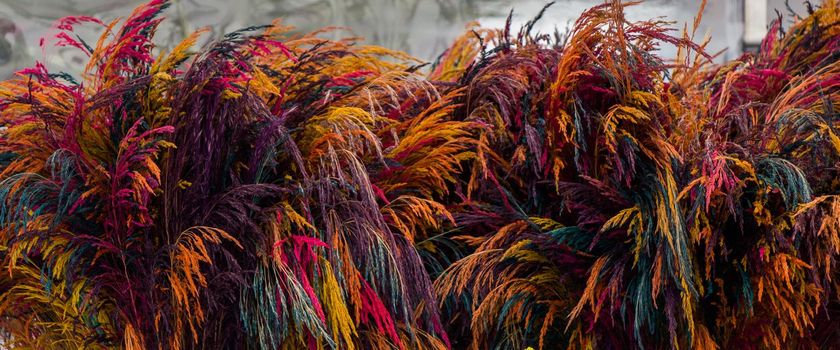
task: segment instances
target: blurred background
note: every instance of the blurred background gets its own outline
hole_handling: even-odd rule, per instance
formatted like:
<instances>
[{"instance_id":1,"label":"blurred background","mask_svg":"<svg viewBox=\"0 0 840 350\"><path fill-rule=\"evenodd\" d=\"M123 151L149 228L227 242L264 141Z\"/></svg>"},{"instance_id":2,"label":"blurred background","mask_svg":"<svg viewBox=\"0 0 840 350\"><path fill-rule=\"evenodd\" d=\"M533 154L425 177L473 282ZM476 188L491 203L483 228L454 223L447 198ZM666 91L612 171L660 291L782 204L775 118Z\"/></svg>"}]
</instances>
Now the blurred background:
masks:
<instances>
[{"instance_id":1,"label":"blurred background","mask_svg":"<svg viewBox=\"0 0 840 350\"><path fill-rule=\"evenodd\" d=\"M274 18L282 18L285 24L294 25L302 31L310 31L326 26L343 26L352 30L352 34L365 37L367 42L405 51L424 60L433 61L454 38L463 33L467 24L474 20L486 27L502 27L511 9L515 28L534 17L548 0L172 0L172 5L165 14L169 18L158 32L157 43L166 47L178 42L183 36L200 27L210 26L214 37L247 26L270 23ZM0 0L0 78L6 78L17 70L31 65L36 59L47 63L51 69L77 73L85 60L76 50L66 49L43 51L38 44L42 37L51 38L56 32L52 25L56 19L70 15L91 15L107 21L130 13L132 9L145 0ZM746 49L754 48L765 32L768 24L781 12L789 23L792 13L806 14L806 5L800 0L774 0L709 0L696 39L709 35L713 38L707 50L712 54L721 51L720 60L734 58ZM632 20L661 17L674 22L674 28L681 29L685 23L691 24L700 4L700 0L649 0L629 8L626 15ZM565 31L585 8L598 4L603 0L556 0L535 28L542 32ZM78 31L87 42L96 42L99 28L87 26ZM661 56L672 57L675 53L672 47L663 47Z\"/></svg>"}]
</instances>

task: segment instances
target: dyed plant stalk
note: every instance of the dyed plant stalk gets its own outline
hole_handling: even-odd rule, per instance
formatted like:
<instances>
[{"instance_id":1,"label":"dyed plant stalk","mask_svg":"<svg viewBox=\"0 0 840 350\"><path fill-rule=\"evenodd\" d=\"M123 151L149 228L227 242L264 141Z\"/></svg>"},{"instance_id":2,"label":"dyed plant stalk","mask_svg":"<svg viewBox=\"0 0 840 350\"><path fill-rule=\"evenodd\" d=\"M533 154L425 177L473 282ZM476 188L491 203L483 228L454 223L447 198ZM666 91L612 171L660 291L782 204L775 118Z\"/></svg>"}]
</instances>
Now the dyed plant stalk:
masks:
<instances>
[{"instance_id":1,"label":"dyed plant stalk","mask_svg":"<svg viewBox=\"0 0 840 350\"><path fill-rule=\"evenodd\" d=\"M716 65L693 38L693 31L674 36L665 21L627 21L621 1L611 1L584 12L567 35L542 35L531 30L543 12L520 29L482 29L475 24L427 69L408 55L348 39L326 40L321 33L296 34L280 23L243 29L198 49L194 46L204 31L195 32L169 52L153 55L152 39L168 2L153 0L122 20L106 23L91 17L70 17L57 22L56 46L74 46L90 58L80 77L53 72L39 63L0 84L0 247L4 270L0 277L0 325L7 345L23 348L260 348L375 349L456 348L821 348L839 346L840 291L836 263L840 248L839 120L840 94L840 3L830 0L795 21L785 33L776 22L758 52ZM102 37L93 46L72 33L75 25L102 26ZM679 55L673 64L656 56L660 44L676 45Z\"/></svg>"},{"instance_id":2,"label":"dyed plant stalk","mask_svg":"<svg viewBox=\"0 0 840 350\"><path fill-rule=\"evenodd\" d=\"M839 247L833 204L840 189L836 180L840 141L837 137L840 72L837 60L840 7L836 1L826 1L820 8L810 10L809 16L794 23L785 34L776 20L757 54L747 54L737 60L715 67L702 82L708 107L695 122L700 131L694 147L688 149L684 172L686 181L683 193L689 228L698 243L696 259L707 283L704 309L709 310L703 322L721 347L752 347L759 344L768 348L788 347L817 348L837 346L837 328L829 319L837 316L836 260Z\"/></svg>"},{"instance_id":3,"label":"dyed plant stalk","mask_svg":"<svg viewBox=\"0 0 840 350\"><path fill-rule=\"evenodd\" d=\"M835 219L837 148L835 144L838 3L828 1L780 37L777 23L757 56L747 55L737 61L714 66L688 33L681 38L670 37L660 22L625 22L618 3L595 7L582 15L567 38L557 42L529 34L530 23L513 39L508 28L485 37L493 46L465 57L469 33L447 52L433 72L464 71L459 83L471 98L456 116L467 120L479 120L493 127L483 136L489 150L471 170L486 181L465 191L466 206L453 211L461 232L471 236L474 252L451 266L435 283L445 317L450 320L450 336L473 348L515 348L519 347L622 348L634 343L638 348L734 348L824 347L836 340L838 327L829 320L837 312ZM667 41L679 48L678 66L668 66L654 56L656 45Z\"/></svg>"},{"instance_id":4,"label":"dyed plant stalk","mask_svg":"<svg viewBox=\"0 0 840 350\"><path fill-rule=\"evenodd\" d=\"M480 119L493 126L493 133L485 136L494 155L473 169L484 169L485 184L470 187L480 210L467 210L465 215L480 217L489 209L493 219L459 221L464 228L487 236L473 254L455 263L435 284L439 295L443 298L443 310L460 322L456 329L471 336L473 348L502 348L564 344L570 347L620 347L628 343L658 347L684 345L693 329L697 296L687 234L683 222L673 165L680 160L675 149L667 141L667 128L674 118L662 101L667 66L652 53L658 42L667 42L690 49L700 49L689 41L669 36L660 22L630 23L623 18L623 4L604 5L585 11L564 42L555 42L544 36L531 37L529 23L514 40L507 28L499 34L497 49L478 58L462 80L473 98L461 112L466 119ZM649 333L669 335L651 338L642 336Z\"/></svg>"},{"instance_id":5,"label":"dyed plant stalk","mask_svg":"<svg viewBox=\"0 0 840 350\"><path fill-rule=\"evenodd\" d=\"M412 60L404 54L344 41L332 42L313 35L287 36L283 27L251 28L226 35L224 39L197 52L189 52L201 32L189 37L170 52L153 59L151 41L166 1L154 1L137 9L119 28L85 16L60 21L59 45L72 45L88 54L91 61L81 79L50 73L41 64L2 84L2 124L8 128L2 138L2 232L5 273L0 308L11 345L38 348L126 347L143 348L247 347L252 348L446 348L447 342L431 290L431 282L412 243L424 228L435 228L449 212L431 197L453 179L451 163L468 157L472 124L452 122L432 126L435 116L449 111L447 100L411 68ZM70 34L73 26L82 23L102 24L106 31L93 48ZM417 102L407 117L397 118L401 100ZM401 169L384 166L399 161Z\"/></svg>"}]
</instances>

